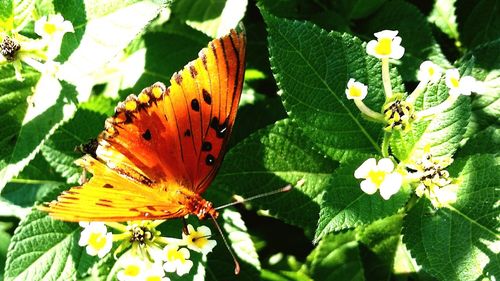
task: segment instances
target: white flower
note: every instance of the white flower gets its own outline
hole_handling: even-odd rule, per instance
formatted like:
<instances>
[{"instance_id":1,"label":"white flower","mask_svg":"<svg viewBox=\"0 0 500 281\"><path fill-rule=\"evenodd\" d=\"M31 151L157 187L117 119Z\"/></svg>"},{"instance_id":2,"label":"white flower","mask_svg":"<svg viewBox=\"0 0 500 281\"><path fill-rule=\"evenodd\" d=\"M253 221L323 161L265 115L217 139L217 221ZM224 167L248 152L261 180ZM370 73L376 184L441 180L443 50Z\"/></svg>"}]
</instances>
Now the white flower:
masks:
<instances>
[{"instance_id":1,"label":"white flower","mask_svg":"<svg viewBox=\"0 0 500 281\"><path fill-rule=\"evenodd\" d=\"M442 73L442 69L432 62L430 61L424 61L420 66L420 68L417 74L417 77L419 81L424 82L436 83L440 78Z\"/></svg>"},{"instance_id":2,"label":"white flower","mask_svg":"<svg viewBox=\"0 0 500 281\"><path fill-rule=\"evenodd\" d=\"M122 269L118 273L116 278L120 281L140 281L144 280L144 277L146 273L146 265L144 261L138 257L125 253L124 257L120 258L120 261Z\"/></svg>"},{"instance_id":3,"label":"white flower","mask_svg":"<svg viewBox=\"0 0 500 281\"><path fill-rule=\"evenodd\" d=\"M217 244L215 240L210 240L207 238L211 236L211 231L209 227L203 226L198 227L195 232L193 225L188 225L188 231L189 235L182 234L184 242L188 248L194 251L203 253L205 255L212 251L212 250Z\"/></svg>"},{"instance_id":4,"label":"white flower","mask_svg":"<svg viewBox=\"0 0 500 281\"><path fill-rule=\"evenodd\" d=\"M71 22L64 19L59 13L55 15L50 15L47 19L47 16L42 16L39 20L35 22L35 33L42 37L42 39L47 41L48 45L47 55L48 59L53 59L59 54L62 40L65 33L70 32L74 32L73 26Z\"/></svg>"},{"instance_id":5,"label":"white flower","mask_svg":"<svg viewBox=\"0 0 500 281\"><path fill-rule=\"evenodd\" d=\"M345 93L348 99L357 99L361 100L365 98L367 94L367 86L360 82L357 82L355 79L351 78L348 82L347 87L345 91Z\"/></svg>"},{"instance_id":6,"label":"white flower","mask_svg":"<svg viewBox=\"0 0 500 281\"><path fill-rule=\"evenodd\" d=\"M82 231L79 243L80 246L86 246L86 251L89 255L94 256L96 255L101 258L105 255L111 250L112 244L112 233L107 231L106 226L101 222L81 222L80 226L84 227L84 230Z\"/></svg>"},{"instance_id":7,"label":"white flower","mask_svg":"<svg viewBox=\"0 0 500 281\"><path fill-rule=\"evenodd\" d=\"M374 34L377 40L371 40L366 46L366 50L368 54L380 59L385 58L399 59L403 56L405 49L400 45L402 40L398 35L397 37L398 31L387 30L383 30Z\"/></svg>"},{"instance_id":8,"label":"white flower","mask_svg":"<svg viewBox=\"0 0 500 281\"><path fill-rule=\"evenodd\" d=\"M449 93L451 96L466 95L470 95L472 91L476 92L476 81L473 77L469 76L460 77L458 69L450 69L446 71L446 84L449 89Z\"/></svg>"},{"instance_id":9,"label":"white flower","mask_svg":"<svg viewBox=\"0 0 500 281\"><path fill-rule=\"evenodd\" d=\"M35 23L34 31L40 36L45 39L51 38L58 37L62 38L63 35L68 32L74 32L73 26L71 22L64 19L59 13L55 15L50 15L48 19L46 15L42 17L37 21Z\"/></svg>"},{"instance_id":10,"label":"white flower","mask_svg":"<svg viewBox=\"0 0 500 281\"><path fill-rule=\"evenodd\" d=\"M431 201L434 206L434 207L439 208L456 202L457 198L457 195L458 185L454 184L450 184L441 188L438 188L434 189L434 196L432 196Z\"/></svg>"},{"instance_id":11,"label":"white flower","mask_svg":"<svg viewBox=\"0 0 500 281\"><path fill-rule=\"evenodd\" d=\"M179 249L177 245L173 244L169 244L164 248L163 257L165 261L163 268L168 272L177 272L178 275L181 276L189 272L193 265L193 261L189 260L190 256L190 253L188 249L184 248Z\"/></svg>"},{"instance_id":12,"label":"white flower","mask_svg":"<svg viewBox=\"0 0 500 281\"><path fill-rule=\"evenodd\" d=\"M162 263L153 263L148 266L145 271L143 276L145 281L170 281L170 278L166 277L165 276L165 272L161 264Z\"/></svg>"},{"instance_id":13,"label":"white flower","mask_svg":"<svg viewBox=\"0 0 500 281\"><path fill-rule=\"evenodd\" d=\"M398 192L402 184L402 175L394 171L394 163L388 158L384 158L378 161L378 165L375 158L370 158L363 163L354 173L355 178L360 179L366 179L361 182L360 186L363 191L368 194L373 194L380 189L380 194L386 201L393 195Z\"/></svg>"}]
</instances>

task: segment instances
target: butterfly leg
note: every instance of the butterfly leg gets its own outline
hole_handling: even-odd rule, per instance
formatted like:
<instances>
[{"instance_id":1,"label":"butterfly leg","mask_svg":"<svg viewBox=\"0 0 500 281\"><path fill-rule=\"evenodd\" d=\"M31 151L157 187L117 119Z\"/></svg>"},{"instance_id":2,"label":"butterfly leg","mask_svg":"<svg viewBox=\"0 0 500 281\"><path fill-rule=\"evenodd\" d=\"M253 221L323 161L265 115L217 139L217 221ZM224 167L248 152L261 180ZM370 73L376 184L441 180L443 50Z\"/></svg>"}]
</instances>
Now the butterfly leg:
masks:
<instances>
[{"instance_id":1,"label":"butterfly leg","mask_svg":"<svg viewBox=\"0 0 500 281\"><path fill-rule=\"evenodd\" d=\"M188 230L186 217L183 217L182 219L183 223L183 227L182 230L185 235L189 235L189 230Z\"/></svg>"}]
</instances>

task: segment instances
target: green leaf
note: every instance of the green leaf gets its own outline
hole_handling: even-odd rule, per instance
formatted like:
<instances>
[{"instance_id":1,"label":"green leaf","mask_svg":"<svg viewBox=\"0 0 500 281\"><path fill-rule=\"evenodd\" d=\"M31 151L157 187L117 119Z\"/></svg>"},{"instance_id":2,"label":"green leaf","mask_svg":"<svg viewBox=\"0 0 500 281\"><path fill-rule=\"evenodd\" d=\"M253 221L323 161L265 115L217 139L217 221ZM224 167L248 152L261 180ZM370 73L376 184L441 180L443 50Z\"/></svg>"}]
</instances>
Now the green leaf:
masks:
<instances>
[{"instance_id":1,"label":"green leaf","mask_svg":"<svg viewBox=\"0 0 500 281\"><path fill-rule=\"evenodd\" d=\"M457 28L457 19L455 15L455 4L457 0L437 0L434 4L431 12L427 19L431 22L435 24L439 29L453 39L458 40L459 36Z\"/></svg>"},{"instance_id":2,"label":"green leaf","mask_svg":"<svg viewBox=\"0 0 500 281\"><path fill-rule=\"evenodd\" d=\"M186 25L173 21L169 21L164 25L148 32L143 35L144 44L146 49L144 72L133 88L133 92L138 92L144 88L158 81L162 81L168 84L173 73L183 68L188 62L197 58L198 52L208 44L210 38L198 31ZM131 92L126 91L127 95Z\"/></svg>"},{"instance_id":3,"label":"green leaf","mask_svg":"<svg viewBox=\"0 0 500 281\"><path fill-rule=\"evenodd\" d=\"M354 0L356 1L348 0L342 0L340 1L336 1L332 4L334 5L333 9L337 11L342 15L349 19L358 19L363 18L369 15L378 9L388 0Z\"/></svg>"},{"instance_id":4,"label":"green leaf","mask_svg":"<svg viewBox=\"0 0 500 281\"><path fill-rule=\"evenodd\" d=\"M356 236L354 231L349 231L344 233L329 234L322 239L314 250L307 258L306 262L301 270L314 280L365 280Z\"/></svg>"},{"instance_id":5,"label":"green leaf","mask_svg":"<svg viewBox=\"0 0 500 281\"><path fill-rule=\"evenodd\" d=\"M459 180L458 200L448 208L433 209L429 201L422 198L410 211L405 218L403 233L406 245L423 269L441 280L480 280L487 276L500 276L500 263L497 244L500 237L498 230L498 218L500 214L498 204L500 181L499 177L500 169L498 158L491 155L476 155L466 159L455 162L449 169L451 175Z\"/></svg>"},{"instance_id":6,"label":"green leaf","mask_svg":"<svg viewBox=\"0 0 500 281\"><path fill-rule=\"evenodd\" d=\"M12 205L23 209L11 214L2 213L3 216L10 215L14 215L22 219L27 213L28 215L30 207L37 201L41 201L43 197L47 195L52 190L65 185L65 181L53 170L41 154L38 154L23 170L18 176L10 181L1 192L1 197L3 201L8 202Z\"/></svg>"},{"instance_id":7,"label":"green leaf","mask_svg":"<svg viewBox=\"0 0 500 281\"><path fill-rule=\"evenodd\" d=\"M172 12L181 19L185 21L189 25L213 38L219 37L228 33L231 28L235 28L243 17L245 13L247 5L247 0L214 0L210 1L202 0L184 0L182 1L176 1L172 6Z\"/></svg>"},{"instance_id":8,"label":"green leaf","mask_svg":"<svg viewBox=\"0 0 500 281\"><path fill-rule=\"evenodd\" d=\"M401 161L405 161L412 157L421 157L426 145L430 145L430 152L435 156L452 156L459 147L466 130L470 114L470 97L461 96L452 106L445 111L427 120L420 121L412 124L412 128L407 132L397 131L393 133L390 142L392 153ZM448 98L448 88L445 83L444 78L442 78L437 85L434 85L427 89L425 93L417 99L415 106L416 111L430 108L439 104Z\"/></svg>"},{"instance_id":9,"label":"green leaf","mask_svg":"<svg viewBox=\"0 0 500 281\"><path fill-rule=\"evenodd\" d=\"M256 132L235 146L228 152L217 176L212 185L212 189L225 190L229 195L237 194L247 197L264 193L285 187L289 183L295 187L289 192L253 201L252 202L257 208L268 209L271 214L276 216L288 223L304 228L307 233L311 234L315 228L318 217L320 196L324 189L328 188L326 180L336 167L336 163L329 159L322 156L296 125L289 120L285 119ZM296 183L302 180L305 182L301 185ZM293 208L289 207L293 204Z\"/></svg>"},{"instance_id":10,"label":"green leaf","mask_svg":"<svg viewBox=\"0 0 500 281\"><path fill-rule=\"evenodd\" d=\"M5 276L5 280L62 280L75 279L78 265L83 256L86 255L82 247L78 246L78 241L81 228L76 224L70 224L53 220L45 213L35 210L20 223L20 225L12 238L6 263Z\"/></svg>"},{"instance_id":11,"label":"green leaf","mask_svg":"<svg viewBox=\"0 0 500 281\"><path fill-rule=\"evenodd\" d=\"M42 76L36 85L34 93L30 98L30 103L23 118L21 128L20 126L17 138L8 145L12 147L12 154L4 156L5 166L1 165L0 176L0 190L5 186L6 182L19 173L35 156L39 151L41 146L52 133L65 121L69 119L76 110L76 106L67 100L74 100L75 90L71 85L63 82L62 85L55 78L47 76Z\"/></svg>"},{"instance_id":12,"label":"green leaf","mask_svg":"<svg viewBox=\"0 0 500 281\"><path fill-rule=\"evenodd\" d=\"M28 108L27 98L32 94L32 87L34 87L39 77L39 73L28 71L24 74L24 81L20 82L16 80L13 67L8 66L3 66L0 72L0 120L3 124L7 124L0 133L0 190L5 186L6 182L19 172L31 160L25 158L34 158L35 150L41 138L43 139L43 129L47 127L48 120L42 116L38 116L38 118L32 118L38 108ZM53 110L51 115L57 114ZM58 93L54 93L56 98ZM55 102L50 100L46 100L49 102Z\"/></svg>"},{"instance_id":13,"label":"green leaf","mask_svg":"<svg viewBox=\"0 0 500 281\"><path fill-rule=\"evenodd\" d=\"M290 117L300 125L304 131L306 136L312 140L328 155L334 159L344 161L359 154L371 154L380 152L379 141L382 125L364 120L359 110L353 103L345 97L345 89L349 79L354 78L368 85L370 94L365 101L370 108L381 108L384 98L382 83L380 77L380 68L375 59L367 56L361 41L350 35L333 32L329 33L311 24L277 18L263 11L264 18L268 26L271 61L272 68L280 90L284 105Z\"/></svg>"},{"instance_id":14,"label":"green leaf","mask_svg":"<svg viewBox=\"0 0 500 281\"><path fill-rule=\"evenodd\" d=\"M19 31L23 29L28 23L28 22L32 20L32 13L34 9L36 0L17 0L15 1L14 2L14 29L15 31Z\"/></svg>"},{"instance_id":15,"label":"green leaf","mask_svg":"<svg viewBox=\"0 0 500 281\"><path fill-rule=\"evenodd\" d=\"M75 85L80 95L79 100L87 100L92 87L99 79L102 74L101 70L131 42L159 12L160 5L150 1L111 1L104 6L100 5L98 1L83 7L83 2L56 1L56 11L62 13L65 18L74 24L75 33L69 33L65 35L58 60L66 62L61 66L60 74L61 78ZM81 11L86 11L85 15Z\"/></svg>"},{"instance_id":16,"label":"green leaf","mask_svg":"<svg viewBox=\"0 0 500 281\"><path fill-rule=\"evenodd\" d=\"M314 241L318 241L328 233L371 223L378 219L395 214L406 202L409 196L409 191L404 184L398 193L394 195L388 200L384 200L378 192L372 195L369 195L363 192L360 187L360 181L354 177L354 172L367 158L364 158L345 163L330 176L327 188L321 203L321 210Z\"/></svg>"},{"instance_id":17,"label":"green leaf","mask_svg":"<svg viewBox=\"0 0 500 281\"><path fill-rule=\"evenodd\" d=\"M481 0L468 3L468 5L458 5L457 11L459 26L458 25L461 42L470 49L485 43L496 40L500 37L500 19L497 14L500 14L500 0ZM466 18L462 16L467 15Z\"/></svg>"},{"instance_id":18,"label":"green leaf","mask_svg":"<svg viewBox=\"0 0 500 281\"><path fill-rule=\"evenodd\" d=\"M361 226L356 229L357 239L361 244L360 251L362 259L365 275L369 280L389 280L396 263L401 261L395 258L396 253L401 242L401 231L403 220L403 215L397 213L396 215L384 218L366 226Z\"/></svg>"},{"instance_id":19,"label":"green leaf","mask_svg":"<svg viewBox=\"0 0 500 281\"><path fill-rule=\"evenodd\" d=\"M2 229L0 229L0 279L2 279L3 280L5 264L7 253L11 238L11 235L6 232Z\"/></svg>"},{"instance_id":20,"label":"green leaf","mask_svg":"<svg viewBox=\"0 0 500 281\"><path fill-rule=\"evenodd\" d=\"M244 89L244 91L241 98L240 105L229 143L230 148L245 138L252 133L279 120L286 118L286 113L279 97L268 97L254 92L249 89ZM247 103L243 103L246 99Z\"/></svg>"},{"instance_id":21,"label":"green leaf","mask_svg":"<svg viewBox=\"0 0 500 281\"><path fill-rule=\"evenodd\" d=\"M79 109L71 120L59 128L51 137L42 148L42 152L44 156L49 162L52 167L66 179L67 183L77 184L83 170L73 163L76 159L82 156L82 153L74 150L77 146L88 143L92 139L96 138L98 134L102 131L104 122L107 116L85 109Z\"/></svg>"},{"instance_id":22,"label":"green leaf","mask_svg":"<svg viewBox=\"0 0 500 281\"><path fill-rule=\"evenodd\" d=\"M361 28L364 35L367 36L367 40L372 40L376 38L372 35L382 30L395 30L399 31L398 36L402 37L402 45L405 49L405 53L398 68L404 80L416 81L416 74L421 63L426 60L430 60L444 68L452 67L444 56L432 35L430 27L425 18L417 8L410 3L397 0L399 1L388 1L371 17L363 24Z\"/></svg>"},{"instance_id":23,"label":"green leaf","mask_svg":"<svg viewBox=\"0 0 500 281\"><path fill-rule=\"evenodd\" d=\"M0 0L0 31L4 31L4 32L12 30L14 25L14 5L13 0Z\"/></svg>"},{"instance_id":24,"label":"green leaf","mask_svg":"<svg viewBox=\"0 0 500 281\"><path fill-rule=\"evenodd\" d=\"M469 53L462 59L462 63L472 62L474 66L472 70L472 76L481 82L481 93L472 97L472 118L466 135L470 136L479 131L493 124L500 125L500 99L498 94L500 91L500 59L498 55L498 50L500 47L500 39L494 41L478 47Z\"/></svg>"},{"instance_id":25,"label":"green leaf","mask_svg":"<svg viewBox=\"0 0 500 281\"><path fill-rule=\"evenodd\" d=\"M500 147L500 128L496 126L491 126L476 134L471 138L467 141L466 145L459 150L455 156L455 158L465 158L471 156L475 154L499 154L498 147Z\"/></svg>"}]
</instances>

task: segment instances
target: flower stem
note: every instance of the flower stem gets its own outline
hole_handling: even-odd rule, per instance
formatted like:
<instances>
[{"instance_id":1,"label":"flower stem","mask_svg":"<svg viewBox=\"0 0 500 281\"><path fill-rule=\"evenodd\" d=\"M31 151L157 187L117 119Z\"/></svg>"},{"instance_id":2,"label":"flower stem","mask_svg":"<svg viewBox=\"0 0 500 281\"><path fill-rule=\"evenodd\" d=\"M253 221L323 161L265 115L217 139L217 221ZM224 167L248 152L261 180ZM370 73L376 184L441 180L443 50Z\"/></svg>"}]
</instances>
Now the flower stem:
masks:
<instances>
[{"instance_id":1,"label":"flower stem","mask_svg":"<svg viewBox=\"0 0 500 281\"><path fill-rule=\"evenodd\" d=\"M386 95L386 99L390 99L392 96L392 88L390 79L389 64L389 58L382 58L382 77L384 89Z\"/></svg>"},{"instance_id":2,"label":"flower stem","mask_svg":"<svg viewBox=\"0 0 500 281\"><path fill-rule=\"evenodd\" d=\"M364 104L362 100L358 99L354 99L355 104L362 113L375 120L376 121L385 122L384 115L380 113L374 111L369 108Z\"/></svg>"},{"instance_id":3,"label":"flower stem","mask_svg":"<svg viewBox=\"0 0 500 281\"><path fill-rule=\"evenodd\" d=\"M428 81L421 81L414 90L408 97L406 100L408 102L412 104L414 104L416 100L425 89L428 83Z\"/></svg>"},{"instance_id":4,"label":"flower stem","mask_svg":"<svg viewBox=\"0 0 500 281\"><path fill-rule=\"evenodd\" d=\"M389 156L389 143L391 135L391 132L385 132L384 135L381 147L381 151L382 155L384 158Z\"/></svg>"},{"instance_id":5,"label":"flower stem","mask_svg":"<svg viewBox=\"0 0 500 281\"><path fill-rule=\"evenodd\" d=\"M431 117L441 113L450 108L454 103L457 100L458 96L449 96L445 101L438 105L421 111L416 113L416 120L420 120L425 119L429 117Z\"/></svg>"},{"instance_id":6,"label":"flower stem","mask_svg":"<svg viewBox=\"0 0 500 281\"><path fill-rule=\"evenodd\" d=\"M170 244L183 245L184 243L185 242L181 239L179 239L168 237L158 236L160 237L156 237L154 241L156 243L164 245Z\"/></svg>"},{"instance_id":7,"label":"flower stem","mask_svg":"<svg viewBox=\"0 0 500 281\"><path fill-rule=\"evenodd\" d=\"M122 240L129 239L131 236L132 235L128 232L124 232L126 233L114 234L113 235L113 242L119 241Z\"/></svg>"},{"instance_id":8,"label":"flower stem","mask_svg":"<svg viewBox=\"0 0 500 281\"><path fill-rule=\"evenodd\" d=\"M106 225L117 230L121 232L127 232L128 234L127 227L123 224L115 222L105 222Z\"/></svg>"}]
</instances>

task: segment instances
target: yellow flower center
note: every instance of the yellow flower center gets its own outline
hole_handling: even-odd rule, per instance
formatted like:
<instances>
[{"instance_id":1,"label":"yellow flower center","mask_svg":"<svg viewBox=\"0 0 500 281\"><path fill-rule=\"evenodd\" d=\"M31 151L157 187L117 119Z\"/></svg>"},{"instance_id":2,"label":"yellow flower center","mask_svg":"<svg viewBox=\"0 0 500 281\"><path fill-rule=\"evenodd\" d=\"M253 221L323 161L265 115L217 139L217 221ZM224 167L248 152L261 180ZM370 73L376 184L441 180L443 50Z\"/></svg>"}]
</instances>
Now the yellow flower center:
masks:
<instances>
[{"instance_id":1,"label":"yellow flower center","mask_svg":"<svg viewBox=\"0 0 500 281\"><path fill-rule=\"evenodd\" d=\"M360 97L362 94L362 92L360 88L353 86L349 88L349 95L353 97Z\"/></svg>"},{"instance_id":2,"label":"yellow flower center","mask_svg":"<svg viewBox=\"0 0 500 281\"><path fill-rule=\"evenodd\" d=\"M193 232L191 236L189 241L197 247L201 249L202 248L208 243L208 239L202 234L201 233Z\"/></svg>"},{"instance_id":3,"label":"yellow flower center","mask_svg":"<svg viewBox=\"0 0 500 281\"><path fill-rule=\"evenodd\" d=\"M148 276L146 279L146 281L161 281L161 277L159 276Z\"/></svg>"},{"instance_id":4,"label":"yellow flower center","mask_svg":"<svg viewBox=\"0 0 500 281\"><path fill-rule=\"evenodd\" d=\"M139 275L140 271L140 267L136 265L129 265L124 269L124 273L127 277L128 276L134 277Z\"/></svg>"},{"instance_id":5,"label":"yellow flower center","mask_svg":"<svg viewBox=\"0 0 500 281\"><path fill-rule=\"evenodd\" d=\"M178 260L182 263L186 263L184 262L186 261L182 253L180 252L176 249L170 249L167 253L167 259L170 261Z\"/></svg>"},{"instance_id":6,"label":"yellow flower center","mask_svg":"<svg viewBox=\"0 0 500 281\"><path fill-rule=\"evenodd\" d=\"M429 76L432 77L434 75L435 71L433 67L430 67L428 70Z\"/></svg>"},{"instance_id":7,"label":"yellow flower center","mask_svg":"<svg viewBox=\"0 0 500 281\"><path fill-rule=\"evenodd\" d=\"M88 242L88 244L95 249L98 250L103 249L106 244L106 237L104 236L100 233L91 233Z\"/></svg>"},{"instance_id":8,"label":"yellow flower center","mask_svg":"<svg viewBox=\"0 0 500 281\"><path fill-rule=\"evenodd\" d=\"M458 88L459 86L459 80L457 78L453 77L452 78L451 76L450 81L453 86L453 87Z\"/></svg>"},{"instance_id":9,"label":"yellow flower center","mask_svg":"<svg viewBox=\"0 0 500 281\"><path fill-rule=\"evenodd\" d=\"M386 175L386 172L382 171L373 170L368 173L368 177L377 187L381 185L381 184L384 180Z\"/></svg>"},{"instance_id":10,"label":"yellow flower center","mask_svg":"<svg viewBox=\"0 0 500 281\"><path fill-rule=\"evenodd\" d=\"M375 48L376 53L380 55L387 55L391 54L392 48L391 50L392 39L390 38L382 38L378 40L378 43L376 47Z\"/></svg>"},{"instance_id":11,"label":"yellow flower center","mask_svg":"<svg viewBox=\"0 0 500 281\"><path fill-rule=\"evenodd\" d=\"M49 23L45 23L44 28L44 30L46 33L51 35L56 32L57 29L55 24Z\"/></svg>"}]
</instances>

